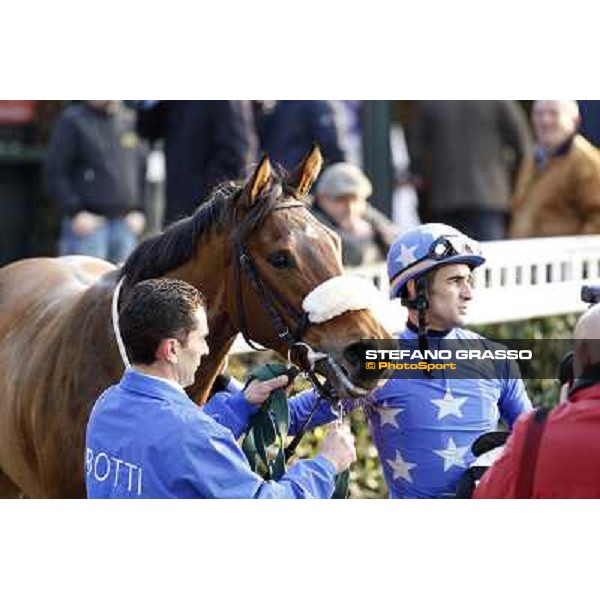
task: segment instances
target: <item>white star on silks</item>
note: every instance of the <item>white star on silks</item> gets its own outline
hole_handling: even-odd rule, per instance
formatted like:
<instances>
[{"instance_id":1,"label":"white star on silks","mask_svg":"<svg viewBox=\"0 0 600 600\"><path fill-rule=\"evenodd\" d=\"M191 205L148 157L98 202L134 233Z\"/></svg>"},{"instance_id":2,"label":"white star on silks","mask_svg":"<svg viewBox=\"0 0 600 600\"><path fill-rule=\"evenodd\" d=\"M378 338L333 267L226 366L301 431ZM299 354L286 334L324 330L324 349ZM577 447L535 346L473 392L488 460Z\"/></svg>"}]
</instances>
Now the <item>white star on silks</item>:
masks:
<instances>
[{"instance_id":1,"label":"white star on silks","mask_svg":"<svg viewBox=\"0 0 600 600\"><path fill-rule=\"evenodd\" d=\"M416 467L416 463L411 463L404 461L400 451L396 450L396 456L395 460L385 459L388 464L393 470L393 474L392 476L394 480L401 478L411 483L413 482L410 472L410 470Z\"/></svg>"},{"instance_id":2,"label":"white star on silks","mask_svg":"<svg viewBox=\"0 0 600 600\"><path fill-rule=\"evenodd\" d=\"M417 245L412 246L408 247L408 246L401 245L400 250L400 254L396 260L396 262L400 263L407 266L413 263L417 260L414 255L414 251L417 247Z\"/></svg>"},{"instance_id":3,"label":"white star on silks","mask_svg":"<svg viewBox=\"0 0 600 600\"><path fill-rule=\"evenodd\" d=\"M389 407L381 407L376 409L380 419L380 427L383 428L383 426L387 424L392 426L397 429L399 426L396 420L397 415L401 414L405 409L402 408L396 409Z\"/></svg>"},{"instance_id":4,"label":"white star on silks","mask_svg":"<svg viewBox=\"0 0 600 600\"><path fill-rule=\"evenodd\" d=\"M464 417L460 409L463 404L467 401L468 397L454 397L449 387L447 388L444 397L440 399L433 399L429 401L439 408L437 419L440 420L446 416L453 415L459 417Z\"/></svg>"},{"instance_id":5,"label":"white star on silks","mask_svg":"<svg viewBox=\"0 0 600 600\"><path fill-rule=\"evenodd\" d=\"M464 456L469 449L469 446L461 447L457 447L452 437L449 438L448 448L441 450L433 450L433 452L444 459L444 472L448 471L453 466L466 468L466 465L463 459Z\"/></svg>"}]
</instances>

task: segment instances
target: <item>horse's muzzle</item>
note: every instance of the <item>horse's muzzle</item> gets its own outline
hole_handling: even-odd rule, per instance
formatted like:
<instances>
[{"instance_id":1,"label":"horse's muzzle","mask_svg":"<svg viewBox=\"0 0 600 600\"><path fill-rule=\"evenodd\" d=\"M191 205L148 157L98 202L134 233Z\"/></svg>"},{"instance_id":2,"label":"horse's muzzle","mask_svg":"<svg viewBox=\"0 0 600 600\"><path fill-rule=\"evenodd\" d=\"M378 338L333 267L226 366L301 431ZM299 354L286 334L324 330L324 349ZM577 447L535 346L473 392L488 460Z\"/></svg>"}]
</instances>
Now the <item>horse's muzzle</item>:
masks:
<instances>
[{"instance_id":1,"label":"horse's muzzle","mask_svg":"<svg viewBox=\"0 0 600 600\"><path fill-rule=\"evenodd\" d=\"M344 399L362 398L368 395L373 390L361 386L352 381L346 369L334 359L331 355L313 350L309 345L300 341L292 346L288 354L289 360L299 365L310 377L320 393L326 397L332 404ZM325 382L321 383L313 376L317 373L325 378Z\"/></svg>"}]
</instances>

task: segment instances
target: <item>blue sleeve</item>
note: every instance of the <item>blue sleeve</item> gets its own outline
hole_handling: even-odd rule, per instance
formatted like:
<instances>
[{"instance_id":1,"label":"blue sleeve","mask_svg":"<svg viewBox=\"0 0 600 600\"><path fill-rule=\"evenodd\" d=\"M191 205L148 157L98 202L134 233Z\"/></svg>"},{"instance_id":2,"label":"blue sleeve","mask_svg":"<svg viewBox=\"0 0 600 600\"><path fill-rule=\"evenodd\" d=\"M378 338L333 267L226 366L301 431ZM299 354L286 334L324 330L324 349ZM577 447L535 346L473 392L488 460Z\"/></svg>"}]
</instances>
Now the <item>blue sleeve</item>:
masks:
<instances>
[{"instance_id":1,"label":"blue sleeve","mask_svg":"<svg viewBox=\"0 0 600 600\"><path fill-rule=\"evenodd\" d=\"M332 463L322 456L296 462L279 481L265 481L252 471L245 456L229 432L216 424L203 424L186 437L183 448L185 454L183 462L186 472L185 477L202 498L273 499L331 498L335 485L335 469Z\"/></svg>"},{"instance_id":2,"label":"blue sleeve","mask_svg":"<svg viewBox=\"0 0 600 600\"><path fill-rule=\"evenodd\" d=\"M228 391L232 393L241 391L244 387L244 384L231 375L227 383L227 391Z\"/></svg>"},{"instance_id":3,"label":"blue sleeve","mask_svg":"<svg viewBox=\"0 0 600 600\"><path fill-rule=\"evenodd\" d=\"M526 391L525 386L520 376L520 372L517 364L513 361L506 361L505 377L501 379L502 383L502 390L499 402L499 411L502 418L511 428L518 417L522 414L532 410L532 405Z\"/></svg>"},{"instance_id":4,"label":"blue sleeve","mask_svg":"<svg viewBox=\"0 0 600 600\"><path fill-rule=\"evenodd\" d=\"M243 392L230 383L227 390L219 392L213 395L205 407L204 412L214 419L217 423L230 430L234 438L238 438L248 429L250 417L258 411L258 407L254 406L248 402Z\"/></svg>"},{"instance_id":5,"label":"blue sleeve","mask_svg":"<svg viewBox=\"0 0 600 600\"><path fill-rule=\"evenodd\" d=\"M321 425L332 422L337 418L337 414L333 411L329 402L318 396L312 389L301 392L288 400L290 423L288 431L289 435L296 435L303 426L307 431ZM351 412L356 406L352 400L345 400L342 402L345 413ZM318 405L309 422L304 425L314 406L315 402L315 397Z\"/></svg>"}]
</instances>

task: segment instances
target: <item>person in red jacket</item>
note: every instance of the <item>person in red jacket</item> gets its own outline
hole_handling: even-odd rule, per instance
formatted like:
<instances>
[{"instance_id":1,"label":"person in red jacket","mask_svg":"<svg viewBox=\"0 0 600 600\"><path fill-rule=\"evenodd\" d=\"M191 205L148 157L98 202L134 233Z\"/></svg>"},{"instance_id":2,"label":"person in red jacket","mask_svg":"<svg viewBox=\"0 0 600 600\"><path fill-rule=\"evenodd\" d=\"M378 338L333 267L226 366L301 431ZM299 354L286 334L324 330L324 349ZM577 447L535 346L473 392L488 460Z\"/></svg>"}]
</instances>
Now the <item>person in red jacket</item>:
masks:
<instances>
[{"instance_id":1,"label":"person in red jacket","mask_svg":"<svg viewBox=\"0 0 600 600\"><path fill-rule=\"evenodd\" d=\"M575 329L575 337L573 370L575 378L566 401L560 404L545 417L540 411L526 414L519 418L501 456L485 474L475 491L473 498L600 498L600 305L594 305L580 318Z\"/></svg>"}]
</instances>

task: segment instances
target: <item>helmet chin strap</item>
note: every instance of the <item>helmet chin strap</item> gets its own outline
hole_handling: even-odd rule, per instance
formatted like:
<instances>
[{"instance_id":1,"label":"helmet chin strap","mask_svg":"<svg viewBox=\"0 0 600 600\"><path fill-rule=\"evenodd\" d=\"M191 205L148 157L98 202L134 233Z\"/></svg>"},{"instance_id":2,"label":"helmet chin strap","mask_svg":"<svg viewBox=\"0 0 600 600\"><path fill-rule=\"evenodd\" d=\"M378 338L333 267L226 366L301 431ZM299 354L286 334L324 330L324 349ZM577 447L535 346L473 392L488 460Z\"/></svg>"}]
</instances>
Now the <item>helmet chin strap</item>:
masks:
<instances>
[{"instance_id":1,"label":"helmet chin strap","mask_svg":"<svg viewBox=\"0 0 600 600\"><path fill-rule=\"evenodd\" d=\"M423 277L417 279L415 283L416 287L416 294L414 299L404 298L401 300L403 305L410 309L418 311L418 330L420 351L422 352L428 348L427 337L427 332L428 328L426 322L426 312L429 307L429 302L427 296L427 286L425 278Z\"/></svg>"},{"instance_id":2,"label":"helmet chin strap","mask_svg":"<svg viewBox=\"0 0 600 600\"><path fill-rule=\"evenodd\" d=\"M429 307L429 302L427 296L427 284L425 278L421 277L416 280L416 295L414 299L403 299L401 303L411 309L418 311L418 327L419 349L422 354L429 349L427 335L428 329L426 319L426 312ZM433 374L429 371L425 372L430 376Z\"/></svg>"},{"instance_id":3,"label":"helmet chin strap","mask_svg":"<svg viewBox=\"0 0 600 600\"><path fill-rule=\"evenodd\" d=\"M428 349L426 315L426 311L429 307L429 302L427 296L426 281L424 277L417 279L416 286L416 291L415 306L414 308L418 310L418 324L419 346L420 351L423 352Z\"/></svg>"}]
</instances>

